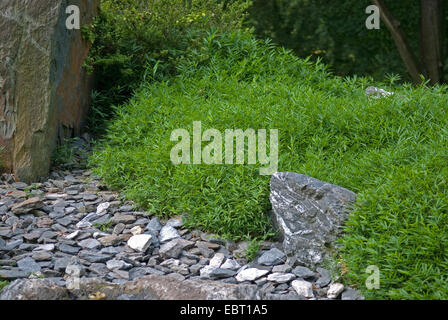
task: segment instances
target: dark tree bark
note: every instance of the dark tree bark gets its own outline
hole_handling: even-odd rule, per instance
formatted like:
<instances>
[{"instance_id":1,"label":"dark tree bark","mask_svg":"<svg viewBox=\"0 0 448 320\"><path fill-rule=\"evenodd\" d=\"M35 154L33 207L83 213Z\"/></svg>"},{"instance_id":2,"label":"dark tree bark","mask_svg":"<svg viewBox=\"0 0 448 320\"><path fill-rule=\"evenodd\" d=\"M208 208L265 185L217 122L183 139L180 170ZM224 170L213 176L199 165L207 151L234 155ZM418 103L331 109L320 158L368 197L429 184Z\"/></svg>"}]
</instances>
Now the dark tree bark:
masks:
<instances>
[{"instance_id":1,"label":"dark tree bark","mask_svg":"<svg viewBox=\"0 0 448 320\"><path fill-rule=\"evenodd\" d=\"M443 80L443 0L422 0L421 3L420 40L421 56L424 68L425 76L430 79L430 84L433 85L439 83Z\"/></svg>"},{"instance_id":2,"label":"dark tree bark","mask_svg":"<svg viewBox=\"0 0 448 320\"><path fill-rule=\"evenodd\" d=\"M412 78L414 84L420 84L421 80L422 68L418 60L412 51L410 46L404 33L401 28L400 23L392 14L384 4L383 0L372 0L373 4L377 6L380 10L381 18L390 32L392 36L405 66Z\"/></svg>"},{"instance_id":3,"label":"dark tree bark","mask_svg":"<svg viewBox=\"0 0 448 320\"><path fill-rule=\"evenodd\" d=\"M400 23L387 8L383 0L372 0L372 3L380 9L381 18L390 32L393 38L405 66L415 84L421 84L421 74L426 77L431 85L442 82L443 78L443 61L444 57L443 42L444 37L443 30L443 0L421 0L420 39L419 49L420 59L415 56L404 33L401 28Z\"/></svg>"}]
</instances>

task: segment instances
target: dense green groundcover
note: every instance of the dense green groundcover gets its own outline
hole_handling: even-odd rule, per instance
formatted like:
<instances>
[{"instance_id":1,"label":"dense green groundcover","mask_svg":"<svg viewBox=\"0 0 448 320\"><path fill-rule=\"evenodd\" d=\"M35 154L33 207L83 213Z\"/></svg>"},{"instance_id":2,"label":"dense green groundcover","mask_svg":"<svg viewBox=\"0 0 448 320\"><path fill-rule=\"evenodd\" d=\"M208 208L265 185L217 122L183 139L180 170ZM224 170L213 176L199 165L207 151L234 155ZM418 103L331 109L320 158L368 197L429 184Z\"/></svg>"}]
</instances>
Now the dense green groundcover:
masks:
<instances>
[{"instance_id":1,"label":"dense green groundcover","mask_svg":"<svg viewBox=\"0 0 448 320\"><path fill-rule=\"evenodd\" d=\"M178 76L170 81L144 84L129 104L118 107L116 119L110 123L107 135L92 157L92 166L114 188L120 189L150 211L160 215L186 214L188 226L201 228L233 239L262 238L271 234L266 213L269 209L269 176L259 176L258 165L172 165L169 152L176 143L169 140L173 129L186 128L191 134L193 121L202 121L203 130L210 128L224 129L279 129L279 171L293 171L346 187L359 194L356 208L347 222L340 257L346 266L343 278L348 284L358 285L368 298L405 299L415 298L448 299L448 190L447 186L448 168L448 98L445 86L432 88L404 86L396 87L389 83L377 84L397 94L377 100L364 95L365 88L372 84L369 78L340 78L331 76L322 64L313 64L267 42L254 40L250 35L237 32L224 34L209 33L198 50L191 50L181 65ZM369 274L364 271L368 265L377 265L380 271L380 290L366 290L364 283Z\"/></svg>"}]
</instances>

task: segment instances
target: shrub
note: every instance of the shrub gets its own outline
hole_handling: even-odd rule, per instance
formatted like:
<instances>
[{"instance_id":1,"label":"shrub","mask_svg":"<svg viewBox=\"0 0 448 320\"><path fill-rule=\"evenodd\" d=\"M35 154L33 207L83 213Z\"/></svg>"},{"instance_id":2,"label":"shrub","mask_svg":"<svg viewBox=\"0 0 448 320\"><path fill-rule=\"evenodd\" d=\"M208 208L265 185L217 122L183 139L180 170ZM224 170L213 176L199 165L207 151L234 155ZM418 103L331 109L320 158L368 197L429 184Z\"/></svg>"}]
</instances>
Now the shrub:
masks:
<instances>
[{"instance_id":1,"label":"shrub","mask_svg":"<svg viewBox=\"0 0 448 320\"><path fill-rule=\"evenodd\" d=\"M226 31L241 28L245 15L245 11L250 4L248 0L234 1L204 0L124 0L120 1L108 0L102 0L100 16L89 29L86 25L83 30L85 37L93 41L91 52L85 66L96 75L95 89L92 95L92 112L89 118L89 129L96 131L101 130L103 120L109 118L114 110L111 106L125 102L139 86L141 81L160 80L175 74L178 61L187 49L193 45L194 39L202 37L206 30L213 28L217 30Z\"/></svg>"},{"instance_id":2,"label":"shrub","mask_svg":"<svg viewBox=\"0 0 448 320\"><path fill-rule=\"evenodd\" d=\"M393 88L386 83L378 84L389 91L395 91L395 95L380 99L365 97L364 90L373 81L368 78L333 78L321 64L298 59L288 51L274 46L267 41L258 41L242 32L220 34L211 32L203 39L201 47L189 50L179 67L180 73L174 80L145 84L130 102L118 108L118 117L109 126L106 139L91 158L96 170L112 187L122 189L126 195L156 214L164 216L185 214L188 227L196 227L234 239L263 239L272 234L267 215L269 208L269 176L259 176L258 165L172 165L169 152L176 142L169 141L172 130L179 128L190 130L193 121L202 121L203 128L215 128L223 132L228 128L279 129L279 171L298 172L351 189L359 195L356 208L350 216L342 242L341 257L346 266L345 280L352 284L358 284L368 298L448 298L447 270L448 236L448 190L446 183L448 171L447 96L445 86L431 88L406 85ZM379 267L381 274L381 290L365 291L366 267L373 264Z\"/></svg>"}]
</instances>

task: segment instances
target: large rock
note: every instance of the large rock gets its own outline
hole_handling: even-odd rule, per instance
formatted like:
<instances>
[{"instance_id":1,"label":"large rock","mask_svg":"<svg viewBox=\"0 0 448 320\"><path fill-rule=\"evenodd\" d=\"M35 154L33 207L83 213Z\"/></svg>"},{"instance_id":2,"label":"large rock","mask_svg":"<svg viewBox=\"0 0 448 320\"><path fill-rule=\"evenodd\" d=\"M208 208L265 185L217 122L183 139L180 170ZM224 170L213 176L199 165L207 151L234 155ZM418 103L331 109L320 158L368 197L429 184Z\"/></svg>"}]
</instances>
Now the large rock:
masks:
<instances>
[{"instance_id":1,"label":"large rock","mask_svg":"<svg viewBox=\"0 0 448 320\"><path fill-rule=\"evenodd\" d=\"M335 240L340 236L341 228L356 197L355 193L339 186L334 185L300 174L288 172L278 172L271 177L270 185L271 189L270 200L273 208L272 212L274 221L283 237L283 250L290 258L292 262L311 267L321 264L328 253L333 247Z\"/></svg>"},{"instance_id":2,"label":"large rock","mask_svg":"<svg viewBox=\"0 0 448 320\"><path fill-rule=\"evenodd\" d=\"M48 174L51 155L58 140L80 134L88 108L91 84L91 79L82 66L89 52L90 44L82 39L81 30L68 30L65 23L68 16L66 9L68 5L77 5L80 9L80 25L89 24L98 11L99 0L41 0L37 1L21 0L1 0L0 5L0 147L5 148L0 153L0 163L4 166L1 170L15 173L17 178L27 182L36 181Z\"/></svg>"},{"instance_id":3,"label":"large rock","mask_svg":"<svg viewBox=\"0 0 448 320\"><path fill-rule=\"evenodd\" d=\"M3 289L0 294L0 300L45 300L78 299L82 300L87 299L92 295L99 292L104 295L104 299L115 300L125 297L131 300L254 300L260 298L257 292L257 286L241 284L240 285L223 283L215 281L191 280L178 280L171 277L160 275L151 275L138 278L132 281L125 282L124 284L113 284L97 278L81 278L77 283L79 287L70 291L64 287L57 286L56 284L48 279L24 279L15 281Z\"/></svg>"}]
</instances>

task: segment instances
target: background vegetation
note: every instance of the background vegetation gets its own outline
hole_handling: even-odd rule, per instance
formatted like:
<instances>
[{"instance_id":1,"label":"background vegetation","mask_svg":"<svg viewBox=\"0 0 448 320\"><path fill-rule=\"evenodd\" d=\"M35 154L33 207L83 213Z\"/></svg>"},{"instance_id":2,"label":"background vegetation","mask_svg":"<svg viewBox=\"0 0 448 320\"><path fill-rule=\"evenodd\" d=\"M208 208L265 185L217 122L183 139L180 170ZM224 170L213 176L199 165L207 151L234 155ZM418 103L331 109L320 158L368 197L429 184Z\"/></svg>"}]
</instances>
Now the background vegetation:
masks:
<instances>
[{"instance_id":1,"label":"background vegetation","mask_svg":"<svg viewBox=\"0 0 448 320\"><path fill-rule=\"evenodd\" d=\"M96 39L89 65L98 75L93 121L100 121L115 114L91 159L91 164L110 186L120 190L148 210L162 216L184 214L187 226L218 233L232 239L263 239L272 235L266 214L269 209L269 177L259 176L258 165L173 165L168 157L175 142L169 141L171 131L180 127L191 131L192 122L201 120L204 128L280 129L279 171L294 171L346 187L358 193L358 202L347 223L339 257L345 265L344 282L361 288L368 298L404 299L418 298L448 299L447 262L448 190L446 184L448 158L446 106L448 102L446 86L429 87L397 83L398 76L381 77L386 73L399 72L400 65L389 42L380 37L383 31L364 34L370 41L366 41L359 26L358 45L348 23L344 29L336 30L334 18L344 14L344 19L350 21L350 8L343 3L328 2L328 13L321 1L288 1L299 6L301 17L294 17L294 7L285 6L280 9L283 32L275 31L278 26L260 13L260 4L252 8L250 19L262 39L268 36L294 49L294 53L274 44L269 40L259 40L244 26L246 2L230 1L170 1L171 6L145 7L144 2L153 5L161 1L124 1L119 4L104 0L102 17L86 35ZM366 291L363 284L367 275L364 270L370 264L378 265L381 273L381 290ZM390 97L376 100L365 96L365 87L375 85L396 93ZM365 76L335 77L317 57L333 64L332 69L343 75L358 73ZM295 53L303 57L316 50L323 50L309 59L300 59ZM362 7L359 14L363 24L366 16ZM161 23L140 23L146 19L153 19ZM321 21L316 25L306 23L314 19ZM259 18L253 22L255 13Z\"/></svg>"}]
</instances>

